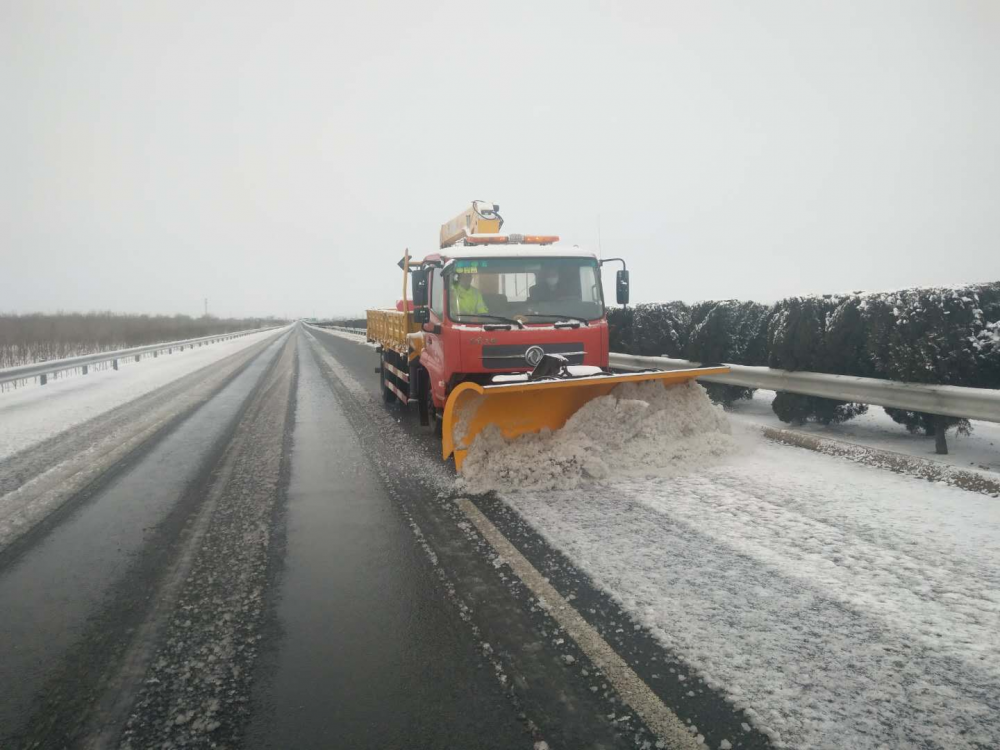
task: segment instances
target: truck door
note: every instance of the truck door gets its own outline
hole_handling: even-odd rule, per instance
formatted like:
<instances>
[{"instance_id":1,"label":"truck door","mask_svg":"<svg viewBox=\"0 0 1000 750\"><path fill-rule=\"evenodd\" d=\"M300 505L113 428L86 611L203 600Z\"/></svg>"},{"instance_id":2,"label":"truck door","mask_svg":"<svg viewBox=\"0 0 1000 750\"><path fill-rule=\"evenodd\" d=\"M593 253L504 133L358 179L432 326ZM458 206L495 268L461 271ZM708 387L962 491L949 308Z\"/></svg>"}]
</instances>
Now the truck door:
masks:
<instances>
[{"instance_id":1,"label":"truck door","mask_svg":"<svg viewBox=\"0 0 1000 750\"><path fill-rule=\"evenodd\" d=\"M443 408L445 397L444 379L445 365L441 333L444 316L444 281L441 267L434 268L429 280L430 284L429 296L430 302L430 322L424 325L424 347L421 357L421 362L429 373L432 392L438 408Z\"/></svg>"}]
</instances>

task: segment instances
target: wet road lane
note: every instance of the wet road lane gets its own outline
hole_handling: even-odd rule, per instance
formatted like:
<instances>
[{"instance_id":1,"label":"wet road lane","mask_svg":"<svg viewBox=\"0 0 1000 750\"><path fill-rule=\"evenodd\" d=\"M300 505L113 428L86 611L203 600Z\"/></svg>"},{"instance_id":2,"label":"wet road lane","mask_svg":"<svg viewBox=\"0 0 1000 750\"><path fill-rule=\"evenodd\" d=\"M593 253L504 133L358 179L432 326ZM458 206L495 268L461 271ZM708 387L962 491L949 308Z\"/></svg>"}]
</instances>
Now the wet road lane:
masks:
<instances>
[{"instance_id":1,"label":"wet road lane","mask_svg":"<svg viewBox=\"0 0 1000 750\"><path fill-rule=\"evenodd\" d=\"M0 572L0 740L15 734L42 708L39 699L50 681L57 679L70 653L85 636L94 618L111 591L141 555L147 555L151 530L165 519L211 459L214 445L224 437L247 397L280 350L284 337L272 344L218 394L132 465L74 510L63 522Z\"/></svg>"},{"instance_id":2,"label":"wet road lane","mask_svg":"<svg viewBox=\"0 0 1000 750\"><path fill-rule=\"evenodd\" d=\"M272 664L262 669L274 677L257 692L259 707L250 734L252 747L382 747L505 748L531 745L487 664L477 654L478 645L454 608L444 602L430 562L371 468L304 338L299 339L300 364L287 511L286 555L277 593L277 615L280 638Z\"/></svg>"},{"instance_id":3,"label":"wet road lane","mask_svg":"<svg viewBox=\"0 0 1000 750\"><path fill-rule=\"evenodd\" d=\"M639 720L611 721L622 709L622 696L601 683L601 674L472 526L457 504L454 470L440 460L440 441L411 415L381 402L373 348L298 327L229 383L130 457L30 538L16 557L0 558L0 591L16 616L1 620L0 748L8 748L293 747L533 748L544 739L551 748L626 748L657 740ZM540 568L552 557L538 539L523 540ZM578 576L564 596L587 586Z\"/></svg>"}]
</instances>

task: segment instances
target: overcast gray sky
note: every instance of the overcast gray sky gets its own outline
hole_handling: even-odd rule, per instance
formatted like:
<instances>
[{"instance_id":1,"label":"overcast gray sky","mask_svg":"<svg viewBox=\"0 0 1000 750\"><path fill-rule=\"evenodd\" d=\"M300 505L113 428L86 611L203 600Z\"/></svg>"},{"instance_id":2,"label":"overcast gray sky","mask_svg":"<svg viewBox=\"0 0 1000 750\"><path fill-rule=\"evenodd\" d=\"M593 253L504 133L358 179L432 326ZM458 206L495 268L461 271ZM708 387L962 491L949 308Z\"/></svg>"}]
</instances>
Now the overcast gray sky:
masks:
<instances>
[{"instance_id":1,"label":"overcast gray sky","mask_svg":"<svg viewBox=\"0 0 1000 750\"><path fill-rule=\"evenodd\" d=\"M599 221L604 256L625 255L633 272L633 301L738 297L766 301L788 295L1000 279L1000 3L944 1L758 2L260 2L0 0L0 310L110 309L140 312L200 312L203 296L217 315L332 315L393 303L400 289L397 260L407 245L415 255L434 249L440 224L478 197L500 203L510 231L557 233L566 241L597 250Z\"/></svg>"}]
</instances>

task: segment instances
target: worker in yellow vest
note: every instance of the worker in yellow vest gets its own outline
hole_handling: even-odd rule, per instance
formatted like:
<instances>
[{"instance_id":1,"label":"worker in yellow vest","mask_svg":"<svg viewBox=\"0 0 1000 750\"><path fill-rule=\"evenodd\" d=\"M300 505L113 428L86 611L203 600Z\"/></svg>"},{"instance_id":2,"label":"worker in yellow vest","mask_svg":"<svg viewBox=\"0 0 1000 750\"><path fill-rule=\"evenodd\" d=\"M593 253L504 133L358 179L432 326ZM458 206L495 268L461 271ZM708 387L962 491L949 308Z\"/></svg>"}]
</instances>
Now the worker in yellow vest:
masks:
<instances>
[{"instance_id":1,"label":"worker in yellow vest","mask_svg":"<svg viewBox=\"0 0 1000 750\"><path fill-rule=\"evenodd\" d=\"M482 314L488 313L488 309L481 293L476 287L472 286L472 273L456 273L457 279L453 287L453 297L452 308L455 314L459 315Z\"/></svg>"}]
</instances>

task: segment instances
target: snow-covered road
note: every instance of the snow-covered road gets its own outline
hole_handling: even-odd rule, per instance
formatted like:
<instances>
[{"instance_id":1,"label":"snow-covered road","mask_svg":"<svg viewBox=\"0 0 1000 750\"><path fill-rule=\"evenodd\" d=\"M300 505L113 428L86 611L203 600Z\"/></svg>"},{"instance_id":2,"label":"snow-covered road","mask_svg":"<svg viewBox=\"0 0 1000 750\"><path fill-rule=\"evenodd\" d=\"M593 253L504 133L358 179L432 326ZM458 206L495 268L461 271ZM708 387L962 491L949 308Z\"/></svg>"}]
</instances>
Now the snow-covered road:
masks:
<instances>
[{"instance_id":1,"label":"snow-covered road","mask_svg":"<svg viewBox=\"0 0 1000 750\"><path fill-rule=\"evenodd\" d=\"M493 491L526 522L690 669L655 675L701 692L706 684L721 693L778 746L804 748L1000 748L1000 500L764 439L758 425L774 420L767 397L739 405L731 417L735 450L725 452L725 440L704 411L666 397L650 411L594 405L592 419L576 419L561 434L523 438L519 446L490 436L465 462L470 470L459 486L467 491ZM923 456L929 448L876 410L838 430L836 437ZM995 426L982 424L972 438L958 438L951 464L995 468ZM637 450L664 458L646 474L633 465Z\"/></svg>"},{"instance_id":2,"label":"snow-covered road","mask_svg":"<svg viewBox=\"0 0 1000 750\"><path fill-rule=\"evenodd\" d=\"M318 355L298 376L302 413L316 420L311 450L319 467L334 435L348 442L363 434L372 467L393 476L434 476L426 495L411 503L412 485L401 491L447 554L455 554L453 501L479 489L497 492L476 501L503 511L537 566L559 549L571 574L564 596L695 733L712 737L711 747L759 747L765 733L775 746L803 748L1000 748L1000 500L766 440L753 420L729 418L707 404L699 387L649 393L638 387L623 390L621 404L592 402L560 434L532 436L519 448L496 439L464 464L478 472L457 483L438 460L439 444L415 420L382 405L369 348L348 333L304 333L299 360ZM277 335L271 347L253 336L220 346L0 396L0 492L0 548L50 515L102 471L128 469L121 457L163 432L162 452L176 461L169 436L188 430L182 442L193 455L208 455L190 441L212 437L183 414L206 415L226 402L224 384L243 372L265 377L265 364L282 346ZM590 684L591 665L551 686L542 716L564 708L571 717L550 724L578 737L586 734L579 709L599 686ZM511 675L532 666L525 638L511 636L509 612L480 597L477 617L499 652L518 655ZM491 574L506 585L504 560L495 557L469 578L477 593ZM352 427L321 421L308 396L326 404L327 418L339 404ZM596 589L619 605L608 615L593 596L575 599L575 589ZM456 557L449 568L462 583L474 558ZM260 449L275 456L281 431L275 428ZM336 473L316 485L317 498L326 498ZM301 467L307 440L298 433L296 452ZM621 610L630 615L640 632L621 622ZM275 399L275 415L287 404L288 395ZM167 484L149 479L147 484L163 494ZM528 671L530 686L548 674ZM571 662L556 659L558 677ZM645 653L635 642L644 639L654 647ZM290 348L282 372L292 373ZM34 442L32 451L6 455ZM333 384L336 400L322 389Z\"/></svg>"},{"instance_id":3,"label":"snow-covered road","mask_svg":"<svg viewBox=\"0 0 1000 750\"><path fill-rule=\"evenodd\" d=\"M718 689L757 726L783 745L807 748L869 748L892 747L968 748L1000 746L1000 552L1000 504L995 499L765 441L749 429L736 431L741 450L725 460L670 477L628 478L562 492L505 492L503 497L524 519L692 668L689 675L663 675L664 679L704 681Z\"/></svg>"},{"instance_id":4,"label":"snow-covered road","mask_svg":"<svg viewBox=\"0 0 1000 750\"><path fill-rule=\"evenodd\" d=\"M140 362L123 362L120 370L100 370L85 376L79 375L57 378L44 387L34 384L0 394L0 460L145 394L275 335L277 331L265 331L155 358L145 358Z\"/></svg>"}]
</instances>

